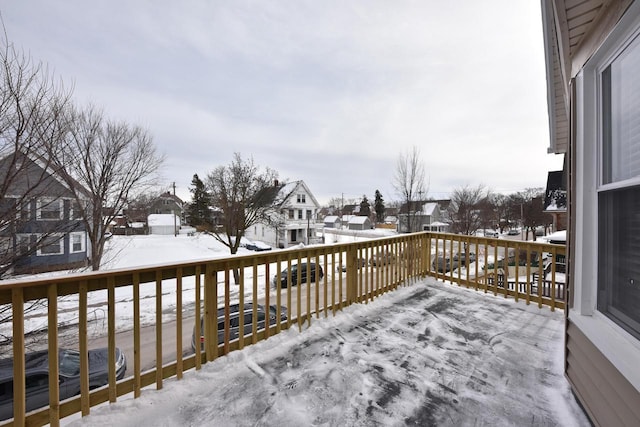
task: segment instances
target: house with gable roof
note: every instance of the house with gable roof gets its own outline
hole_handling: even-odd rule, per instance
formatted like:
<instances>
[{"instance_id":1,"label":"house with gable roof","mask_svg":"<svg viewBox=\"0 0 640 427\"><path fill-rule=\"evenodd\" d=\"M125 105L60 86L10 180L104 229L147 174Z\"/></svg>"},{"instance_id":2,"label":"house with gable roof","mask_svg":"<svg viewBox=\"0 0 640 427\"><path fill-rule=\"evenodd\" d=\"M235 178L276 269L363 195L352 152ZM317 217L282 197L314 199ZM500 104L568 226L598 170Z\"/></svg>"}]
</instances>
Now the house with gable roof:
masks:
<instances>
[{"instance_id":1,"label":"house with gable roof","mask_svg":"<svg viewBox=\"0 0 640 427\"><path fill-rule=\"evenodd\" d=\"M77 268L85 266L90 255L90 247L85 225L80 214L80 208L74 194L59 174L63 172L53 170L50 164L32 156L14 152L0 159L0 178L4 184L0 196L0 258L2 265L1 273L16 274L24 274ZM77 183L80 193L88 195L79 202L86 206L89 200L88 193Z\"/></svg>"},{"instance_id":2,"label":"house with gable roof","mask_svg":"<svg viewBox=\"0 0 640 427\"><path fill-rule=\"evenodd\" d=\"M322 239L316 236L322 229L325 223L317 221L320 205L304 181L300 180L289 183L275 183L277 194L275 198L273 207L267 218L249 228L245 232L245 237L250 240L261 241L278 248L285 248L301 244L307 244L320 243Z\"/></svg>"},{"instance_id":3,"label":"house with gable roof","mask_svg":"<svg viewBox=\"0 0 640 427\"><path fill-rule=\"evenodd\" d=\"M444 221L446 218L443 212L440 201L415 201L411 203L411 209L409 209L407 203L401 205L398 216L398 220L397 224L398 232L430 231L443 232L447 230L450 225ZM409 221L413 224L409 228Z\"/></svg>"}]
</instances>

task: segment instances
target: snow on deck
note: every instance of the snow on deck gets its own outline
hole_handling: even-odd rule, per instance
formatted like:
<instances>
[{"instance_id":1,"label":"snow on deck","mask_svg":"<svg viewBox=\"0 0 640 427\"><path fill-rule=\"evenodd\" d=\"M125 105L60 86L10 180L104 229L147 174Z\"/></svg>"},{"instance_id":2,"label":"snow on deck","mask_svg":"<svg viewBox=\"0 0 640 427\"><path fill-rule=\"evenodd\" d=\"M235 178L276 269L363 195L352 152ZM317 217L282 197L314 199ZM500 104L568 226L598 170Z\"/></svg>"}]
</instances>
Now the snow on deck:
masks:
<instances>
[{"instance_id":1,"label":"snow on deck","mask_svg":"<svg viewBox=\"0 0 640 427\"><path fill-rule=\"evenodd\" d=\"M311 327L299 332L297 327L204 365L201 371L188 371L183 380L167 379L162 390L146 389L138 400L125 396L115 403L92 408L91 415L82 419L77 415L62 422L67 425L118 426L148 425L161 426L188 425L223 426L230 425L325 426L406 425L555 425L570 426L589 425L574 399L563 373L563 312L541 308L427 279L384 295L371 303L353 305L334 317L314 319Z\"/></svg>"}]
</instances>

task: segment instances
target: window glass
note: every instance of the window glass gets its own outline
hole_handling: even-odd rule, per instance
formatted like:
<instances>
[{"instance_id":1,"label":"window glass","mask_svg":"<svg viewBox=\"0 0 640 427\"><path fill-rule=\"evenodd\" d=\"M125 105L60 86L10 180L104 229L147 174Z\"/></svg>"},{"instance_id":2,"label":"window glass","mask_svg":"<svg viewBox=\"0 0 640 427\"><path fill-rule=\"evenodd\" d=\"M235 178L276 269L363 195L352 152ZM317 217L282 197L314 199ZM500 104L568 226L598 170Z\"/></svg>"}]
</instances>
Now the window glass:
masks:
<instances>
[{"instance_id":1,"label":"window glass","mask_svg":"<svg viewBox=\"0 0 640 427\"><path fill-rule=\"evenodd\" d=\"M29 235L16 235L18 255L25 255L29 253L31 246L31 236Z\"/></svg>"},{"instance_id":2,"label":"window glass","mask_svg":"<svg viewBox=\"0 0 640 427\"><path fill-rule=\"evenodd\" d=\"M601 74L602 153L601 166L603 184L622 183L616 189L602 188L598 194L598 290L597 309L634 336L640 338L640 186L635 182L624 183L631 178L640 178L640 39L636 38Z\"/></svg>"},{"instance_id":3,"label":"window glass","mask_svg":"<svg viewBox=\"0 0 640 427\"><path fill-rule=\"evenodd\" d=\"M46 386L48 387L48 375L43 373L39 373L37 374L27 375L25 380L26 382L26 389L28 390L34 388Z\"/></svg>"},{"instance_id":4,"label":"window glass","mask_svg":"<svg viewBox=\"0 0 640 427\"><path fill-rule=\"evenodd\" d=\"M0 382L0 401L7 401L13 398L13 381L12 379L8 379L3 382Z\"/></svg>"},{"instance_id":5,"label":"window glass","mask_svg":"<svg viewBox=\"0 0 640 427\"><path fill-rule=\"evenodd\" d=\"M43 241L40 250L40 254L48 255L53 254L59 254L63 252L62 247L63 240L62 240L61 236L46 236Z\"/></svg>"},{"instance_id":6,"label":"window glass","mask_svg":"<svg viewBox=\"0 0 640 427\"><path fill-rule=\"evenodd\" d=\"M635 177L640 175L640 38L636 38L611 64L602 74L603 124L603 183L609 183L617 182Z\"/></svg>"},{"instance_id":7,"label":"window glass","mask_svg":"<svg viewBox=\"0 0 640 427\"><path fill-rule=\"evenodd\" d=\"M61 219L62 217L62 213L61 204L62 200L42 199L40 202L40 214L39 218L44 220Z\"/></svg>"},{"instance_id":8,"label":"window glass","mask_svg":"<svg viewBox=\"0 0 640 427\"><path fill-rule=\"evenodd\" d=\"M72 250L71 251L72 253L81 252L84 250L84 245L83 234L79 233L74 233L70 235L71 239L71 246Z\"/></svg>"},{"instance_id":9,"label":"window glass","mask_svg":"<svg viewBox=\"0 0 640 427\"><path fill-rule=\"evenodd\" d=\"M632 334L640 339L640 186L626 189L601 193L599 197L599 212L600 216L599 233L599 255L598 267L599 274L598 309L607 315Z\"/></svg>"}]
</instances>

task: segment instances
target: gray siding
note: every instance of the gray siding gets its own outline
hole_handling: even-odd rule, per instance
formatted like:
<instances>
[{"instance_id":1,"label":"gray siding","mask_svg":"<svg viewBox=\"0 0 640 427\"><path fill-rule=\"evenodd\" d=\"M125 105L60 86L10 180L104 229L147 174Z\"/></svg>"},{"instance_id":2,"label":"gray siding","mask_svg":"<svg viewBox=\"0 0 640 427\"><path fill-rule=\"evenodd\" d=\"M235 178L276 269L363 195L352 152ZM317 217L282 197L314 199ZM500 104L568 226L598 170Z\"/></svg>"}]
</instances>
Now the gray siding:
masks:
<instances>
[{"instance_id":1,"label":"gray siding","mask_svg":"<svg viewBox=\"0 0 640 427\"><path fill-rule=\"evenodd\" d=\"M566 374L579 400L594 424L602 426L640 426L640 392L633 387L629 382L593 344L574 323L567 319L566 344Z\"/></svg>"}]
</instances>

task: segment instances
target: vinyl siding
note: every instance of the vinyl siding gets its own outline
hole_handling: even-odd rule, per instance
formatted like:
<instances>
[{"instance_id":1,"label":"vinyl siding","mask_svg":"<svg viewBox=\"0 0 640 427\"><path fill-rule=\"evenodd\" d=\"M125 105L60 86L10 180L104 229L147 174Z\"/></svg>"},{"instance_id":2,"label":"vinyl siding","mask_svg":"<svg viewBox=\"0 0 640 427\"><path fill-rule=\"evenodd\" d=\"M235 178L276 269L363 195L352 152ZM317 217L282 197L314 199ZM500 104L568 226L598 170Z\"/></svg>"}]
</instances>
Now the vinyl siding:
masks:
<instances>
[{"instance_id":1,"label":"vinyl siding","mask_svg":"<svg viewBox=\"0 0 640 427\"><path fill-rule=\"evenodd\" d=\"M640 394L593 344L575 324L568 319L566 337L567 354L566 363L566 374L579 400L594 423L601 426L640 426Z\"/></svg>"}]
</instances>

